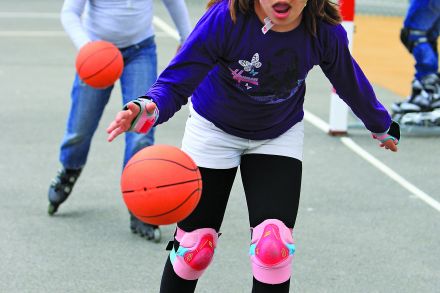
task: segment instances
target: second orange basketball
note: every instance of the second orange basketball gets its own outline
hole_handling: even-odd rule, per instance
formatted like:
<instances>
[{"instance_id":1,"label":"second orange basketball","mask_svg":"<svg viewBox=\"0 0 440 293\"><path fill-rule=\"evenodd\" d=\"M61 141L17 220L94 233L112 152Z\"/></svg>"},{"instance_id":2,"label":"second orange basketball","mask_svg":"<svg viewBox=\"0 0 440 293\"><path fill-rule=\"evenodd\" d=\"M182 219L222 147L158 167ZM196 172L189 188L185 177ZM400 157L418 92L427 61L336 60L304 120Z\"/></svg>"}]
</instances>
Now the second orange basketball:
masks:
<instances>
[{"instance_id":1,"label":"second orange basketball","mask_svg":"<svg viewBox=\"0 0 440 293\"><path fill-rule=\"evenodd\" d=\"M124 201L128 209L140 220L150 224L163 225L179 222L189 216L197 205L200 199L202 188L202 180L198 167L188 155L177 147L166 145L154 145L145 148L138 152L130 159L123 171L121 179L121 189Z\"/></svg>"},{"instance_id":2,"label":"second orange basketball","mask_svg":"<svg viewBox=\"0 0 440 293\"><path fill-rule=\"evenodd\" d=\"M111 86L118 80L122 73L124 65L122 54L116 46L109 42L103 41L94 41L88 43L82 47L78 53L76 60L76 69L79 76L85 83L94 88L105 88Z\"/></svg>"}]
</instances>

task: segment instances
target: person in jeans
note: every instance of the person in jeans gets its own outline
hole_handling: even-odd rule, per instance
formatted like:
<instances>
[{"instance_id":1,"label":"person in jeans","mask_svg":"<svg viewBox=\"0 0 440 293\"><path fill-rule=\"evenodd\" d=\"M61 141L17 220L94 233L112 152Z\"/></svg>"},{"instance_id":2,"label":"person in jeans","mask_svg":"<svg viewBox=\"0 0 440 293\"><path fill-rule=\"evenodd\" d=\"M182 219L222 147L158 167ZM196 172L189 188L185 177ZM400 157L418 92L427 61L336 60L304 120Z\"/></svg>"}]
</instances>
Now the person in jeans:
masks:
<instances>
[{"instance_id":1,"label":"person in jeans","mask_svg":"<svg viewBox=\"0 0 440 293\"><path fill-rule=\"evenodd\" d=\"M101 40L111 42L121 51L124 62L124 67L120 80L123 104L143 94L157 80L157 55L153 24L153 0L112 0L65 0L61 12L61 22L68 35L78 50L90 41ZM49 214L53 215L68 197L86 163L92 139L114 86L98 89L87 86L76 73L71 92L71 106L65 133L61 143L59 159L61 163L61 168L49 187ZM184 0L162 0L172 18L180 36L180 46L189 34L191 29L187 7ZM154 127L147 134L127 133L125 137L125 149L123 165L139 150L154 143ZM142 222L130 215L130 225L132 232L156 241L160 239L160 231L158 227L149 225Z\"/></svg>"},{"instance_id":2,"label":"person in jeans","mask_svg":"<svg viewBox=\"0 0 440 293\"><path fill-rule=\"evenodd\" d=\"M406 101L394 103L392 106L393 115L404 124L410 124L424 126L440 126L440 113L434 111L440 108L440 80L438 72L438 58L437 41L440 31L440 0L411 0L403 25L400 36L401 41L412 55L415 61L415 72L412 84L411 94Z\"/></svg>"}]
</instances>

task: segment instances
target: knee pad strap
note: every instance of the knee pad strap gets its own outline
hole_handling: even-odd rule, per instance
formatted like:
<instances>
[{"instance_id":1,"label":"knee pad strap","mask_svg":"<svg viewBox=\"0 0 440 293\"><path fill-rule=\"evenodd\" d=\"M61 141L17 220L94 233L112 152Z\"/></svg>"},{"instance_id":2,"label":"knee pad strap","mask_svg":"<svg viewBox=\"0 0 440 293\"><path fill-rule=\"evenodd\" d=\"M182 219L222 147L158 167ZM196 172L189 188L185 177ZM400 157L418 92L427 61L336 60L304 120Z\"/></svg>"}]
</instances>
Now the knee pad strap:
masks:
<instances>
[{"instance_id":1,"label":"knee pad strap","mask_svg":"<svg viewBox=\"0 0 440 293\"><path fill-rule=\"evenodd\" d=\"M293 255L295 251L295 247L292 235L292 230L288 228L280 221L276 219L268 219L252 229L252 238L249 255L251 259L253 275L259 281L268 284L279 284L288 280L291 275L291 264L293 259Z\"/></svg>"},{"instance_id":2,"label":"knee pad strap","mask_svg":"<svg viewBox=\"0 0 440 293\"><path fill-rule=\"evenodd\" d=\"M201 276L211 262L213 257L218 238L217 232L211 228L204 228L195 230L191 232L186 232L179 228L177 228L175 239L180 242L179 248L176 250L172 248L170 255L170 260L177 275L182 278L188 280L196 280Z\"/></svg>"},{"instance_id":3,"label":"knee pad strap","mask_svg":"<svg viewBox=\"0 0 440 293\"><path fill-rule=\"evenodd\" d=\"M408 50L411 54L412 53L414 48L418 45L422 43L426 43L429 42L428 38L427 31L408 29L410 28L402 28L401 31L400 35L400 39L401 41Z\"/></svg>"}]
</instances>

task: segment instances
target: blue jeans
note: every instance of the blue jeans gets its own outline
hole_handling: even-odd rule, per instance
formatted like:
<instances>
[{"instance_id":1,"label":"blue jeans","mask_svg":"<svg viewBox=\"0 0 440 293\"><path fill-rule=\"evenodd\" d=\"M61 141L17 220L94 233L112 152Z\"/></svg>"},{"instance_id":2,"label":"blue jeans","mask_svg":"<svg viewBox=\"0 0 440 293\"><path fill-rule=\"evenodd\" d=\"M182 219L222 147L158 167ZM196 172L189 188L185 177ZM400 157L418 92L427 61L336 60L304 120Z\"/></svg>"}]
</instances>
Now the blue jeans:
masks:
<instances>
[{"instance_id":1,"label":"blue jeans","mask_svg":"<svg viewBox=\"0 0 440 293\"><path fill-rule=\"evenodd\" d=\"M404 27L413 30L425 31L429 42L423 42L413 48L412 53L416 61L415 68L415 78L419 80L425 76L432 73L437 73L438 69L438 54L432 44L436 44L440 29L440 0L411 0L410 6L404 21ZM415 40L419 37L413 36L410 34L409 38Z\"/></svg>"},{"instance_id":2,"label":"blue jeans","mask_svg":"<svg viewBox=\"0 0 440 293\"><path fill-rule=\"evenodd\" d=\"M109 100L114 85L104 89L96 89L89 86L82 82L76 74L71 93L71 104L70 113L68 118L66 131L60 147L60 161L64 168L71 169L77 169L81 168L85 165L93 136L97 128L105 107ZM156 45L153 36L135 45L120 50L123 56L124 62L124 69L120 79L123 100L122 105L140 96L144 95L149 88L157 80L157 60ZM154 144L154 128L148 134L140 134L129 132L125 134L125 149L123 167L127 162L136 152L145 147Z\"/></svg>"}]
</instances>

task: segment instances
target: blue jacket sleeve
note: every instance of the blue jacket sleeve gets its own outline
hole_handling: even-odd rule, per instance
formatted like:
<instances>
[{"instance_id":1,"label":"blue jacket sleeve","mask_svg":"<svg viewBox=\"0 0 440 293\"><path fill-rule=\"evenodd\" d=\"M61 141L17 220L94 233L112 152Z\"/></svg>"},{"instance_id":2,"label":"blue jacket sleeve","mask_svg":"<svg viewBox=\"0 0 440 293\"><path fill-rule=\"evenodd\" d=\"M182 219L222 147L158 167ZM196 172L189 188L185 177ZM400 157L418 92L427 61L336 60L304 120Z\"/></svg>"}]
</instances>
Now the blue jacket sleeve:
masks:
<instances>
[{"instance_id":1,"label":"blue jacket sleeve","mask_svg":"<svg viewBox=\"0 0 440 293\"><path fill-rule=\"evenodd\" d=\"M350 107L353 112L364 124L367 129L375 133L386 132L390 126L391 122L391 118L388 112L385 108L378 100L370 83L355 60L353 58L349 50L347 35L342 25L333 26L329 25L322 25L325 27L320 32L319 40L321 40L322 56L320 66L325 74L332 84L340 98Z\"/></svg>"}]
</instances>

